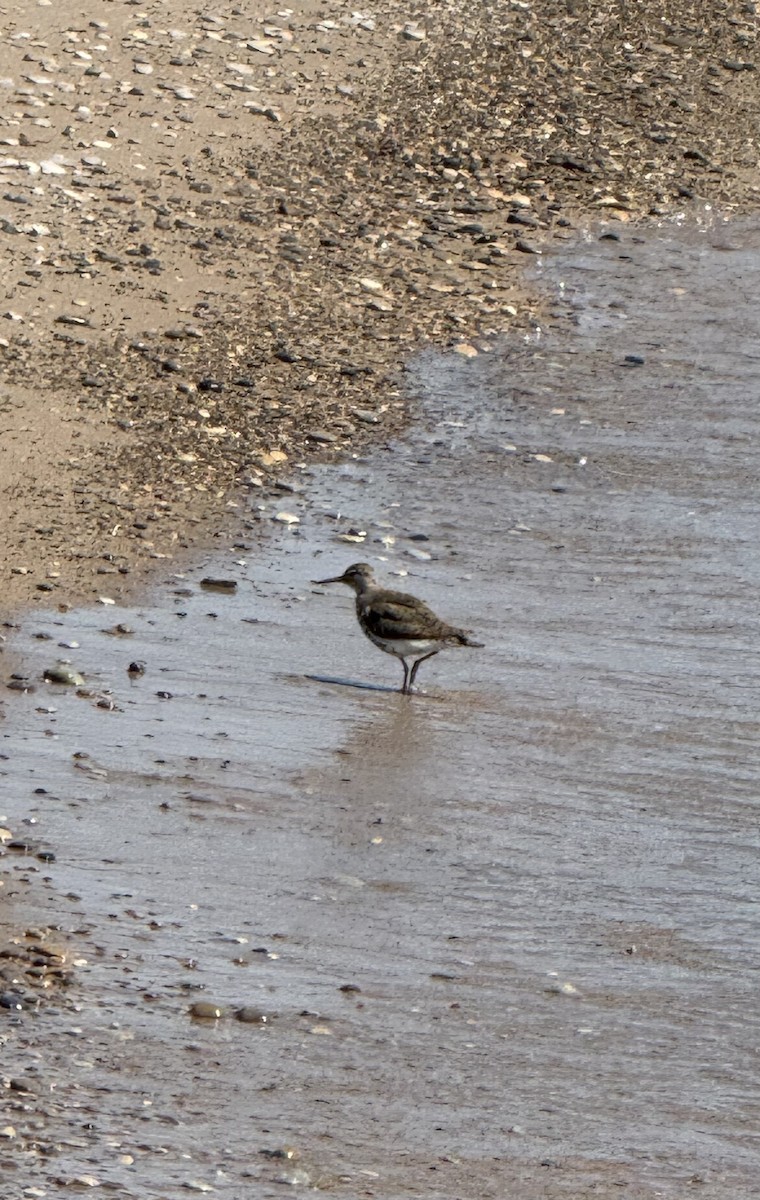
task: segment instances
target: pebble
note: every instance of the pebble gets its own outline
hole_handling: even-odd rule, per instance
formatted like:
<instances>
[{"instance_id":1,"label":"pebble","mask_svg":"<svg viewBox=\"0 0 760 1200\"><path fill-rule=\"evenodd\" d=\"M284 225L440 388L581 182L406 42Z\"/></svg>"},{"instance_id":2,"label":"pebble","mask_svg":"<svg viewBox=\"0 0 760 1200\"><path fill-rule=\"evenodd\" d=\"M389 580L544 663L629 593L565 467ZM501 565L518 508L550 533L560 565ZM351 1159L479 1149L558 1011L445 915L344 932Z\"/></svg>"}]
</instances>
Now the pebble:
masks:
<instances>
[{"instance_id":1,"label":"pebble","mask_svg":"<svg viewBox=\"0 0 760 1200\"><path fill-rule=\"evenodd\" d=\"M580 997L580 992L570 981L562 984L552 984L545 990L550 994L562 995L570 997Z\"/></svg>"},{"instance_id":2,"label":"pebble","mask_svg":"<svg viewBox=\"0 0 760 1200\"><path fill-rule=\"evenodd\" d=\"M268 467L283 464L287 461L288 456L284 451L278 450L273 450L260 454L254 461L262 467Z\"/></svg>"},{"instance_id":3,"label":"pebble","mask_svg":"<svg viewBox=\"0 0 760 1200\"><path fill-rule=\"evenodd\" d=\"M232 594L238 590L238 584L236 580L227 578L205 577L199 582L202 589L209 591Z\"/></svg>"},{"instance_id":4,"label":"pebble","mask_svg":"<svg viewBox=\"0 0 760 1200\"><path fill-rule=\"evenodd\" d=\"M253 115L260 115L265 117L274 123L279 123L282 119L282 115L281 111L271 106L266 105L253 101L246 101L243 107Z\"/></svg>"},{"instance_id":5,"label":"pebble","mask_svg":"<svg viewBox=\"0 0 760 1200\"><path fill-rule=\"evenodd\" d=\"M61 162L59 158L53 158L40 162L39 167L40 172L45 175L65 175L68 171L68 167Z\"/></svg>"},{"instance_id":6,"label":"pebble","mask_svg":"<svg viewBox=\"0 0 760 1200\"><path fill-rule=\"evenodd\" d=\"M78 672L66 664L60 663L44 669L43 678L49 682L63 685L79 687L85 684L85 678Z\"/></svg>"},{"instance_id":7,"label":"pebble","mask_svg":"<svg viewBox=\"0 0 760 1200\"><path fill-rule=\"evenodd\" d=\"M242 1006L234 1012L235 1019L243 1023L260 1024L260 1025L269 1023L271 1019L270 1015L262 1010L252 1006Z\"/></svg>"},{"instance_id":8,"label":"pebble","mask_svg":"<svg viewBox=\"0 0 760 1200\"><path fill-rule=\"evenodd\" d=\"M531 197L523 193L512 193L504 197L505 203L520 208L528 209L532 207L532 201Z\"/></svg>"},{"instance_id":9,"label":"pebble","mask_svg":"<svg viewBox=\"0 0 760 1200\"><path fill-rule=\"evenodd\" d=\"M89 319L77 315L67 314L61 314L55 318L55 322L60 324L91 328L91 323Z\"/></svg>"},{"instance_id":10,"label":"pebble","mask_svg":"<svg viewBox=\"0 0 760 1200\"><path fill-rule=\"evenodd\" d=\"M311 1178L308 1172L302 1168L294 1167L294 1168L283 1171L275 1177L274 1183L296 1186L308 1186L311 1182Z\"/></svg>"},{"instance_id":11,"label":"pebble","mask_svg":"<svg viewBox=\"0 0 760 1200\"><path fill-rule=\"evenodd\" d=\"M211 1001L195 1001L189 1008L189 1013L191 1017L201 1020L216 1020L225 1016L225 1009Z\"/></svg>"},{"instance_id":12,"label":"pebble","mask_svg":"<svg viewBox=\"0 0 760 1200\"><path fill-rule=\"evenodd\" d=\"M24 1009L27 1005L23 996L17 993L9 992L0 993L0 1008L11 1010L20 1011Z\"/></svg>"},{"instance_id":13,"label":"pebble","mask_svg":"<svg viewBox=\"0 0 760 1200\"><path fill-rule=\"evenodd\" d=\"M336 435L326 430L312 430L305 433L306 440L322 444L333 444L338 440Z\"/></svg>"}]
</instances>

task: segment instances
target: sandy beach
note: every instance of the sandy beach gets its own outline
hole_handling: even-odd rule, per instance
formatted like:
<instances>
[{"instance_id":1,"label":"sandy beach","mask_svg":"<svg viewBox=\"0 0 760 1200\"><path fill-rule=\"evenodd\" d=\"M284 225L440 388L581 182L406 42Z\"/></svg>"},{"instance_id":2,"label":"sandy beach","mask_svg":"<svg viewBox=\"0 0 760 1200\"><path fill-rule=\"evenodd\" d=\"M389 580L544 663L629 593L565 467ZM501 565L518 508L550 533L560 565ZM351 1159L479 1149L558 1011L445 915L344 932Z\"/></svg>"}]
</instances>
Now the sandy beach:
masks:
<instances>
[{"instance_id":1,"label":"sandy beach","mask_svg":"<svg viewBox=\"0 0 760 1200\"><path fill-rule=\"evenodd\" d=\"M197 12L169 3L29 4L6 16L0 46L4 115L1 133L0 280L2 287L3 428L0 437L3 606L126 595L155 567L220 534L238 489L263 489L297 462L336 456L383 439L407 420L414 403L399 374L410 352L426 345L468 347L472 337L532 327L545 316L542 297L523 279L523 267L551 240L573 238L590 220L615 230L649 215L751 210L758 197L755 139L759 96L752 6L715 11L693 4L498 3L468 7L443 1L431 11L390 2L365 13L343 4L280 10L225 4Z\"/></svg>"}]
</instances>

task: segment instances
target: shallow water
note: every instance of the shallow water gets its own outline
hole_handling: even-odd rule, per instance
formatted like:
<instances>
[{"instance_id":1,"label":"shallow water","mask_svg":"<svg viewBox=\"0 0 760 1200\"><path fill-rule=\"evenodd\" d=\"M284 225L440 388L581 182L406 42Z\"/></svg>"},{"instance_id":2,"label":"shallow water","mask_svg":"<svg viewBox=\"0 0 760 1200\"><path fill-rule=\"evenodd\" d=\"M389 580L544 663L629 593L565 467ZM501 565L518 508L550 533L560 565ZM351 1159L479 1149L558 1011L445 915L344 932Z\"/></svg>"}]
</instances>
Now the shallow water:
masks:
<instances>
[{"instance_id":1,"label":"shallow water","mask_svg":"<svg viewBox=\"0 0 760 1200\"><path fill-rule=\"evenodd\" d=\"M54 848L63 924L96 948L76 990L80 1012L25 1017L8 1049L23 1066L30 1044L59 1082L43 1122L56 1153L26 1157L24 1185L91 1173L126 1196L181 1196L195 1183L235 1198L281 1193L274 1183L295 1167L259 1151L295 1145L310 1184L350 1196L531 1196L752 1197L759 1165L757 1055L758 737L757 686L760 381L760 227L716 227L589 241L546 259L541 272L576 320L524 343L495 345L475 359L423 354L409 372L423 412L410 438L365 460L304 472L307 493L252 502L251 525L228 551L161 585L143 608L33 615L12 642L33 678L62 654L86 676L91 698L40 681L34 694L8 693L2 743L5 816ZM370 560L393 584L421 594L448 620L473 627L487 649L445 653L420 668L421 697L319 682L308 674L397 686L401 667L361 638L347 590L309 584L357 559ZM187 1007L198 998L265 1009L268 1023L191 1022ZM282 509L301 516L296 530L258 535ZM204 575L236 578L235 596L202 590ZM102 633L119 620L135 629L128 639ZM130 682L127 663L144 659L146 674ZM337 540L352 529L368 531L362 544Z\"/></svg>"}]
</instances>

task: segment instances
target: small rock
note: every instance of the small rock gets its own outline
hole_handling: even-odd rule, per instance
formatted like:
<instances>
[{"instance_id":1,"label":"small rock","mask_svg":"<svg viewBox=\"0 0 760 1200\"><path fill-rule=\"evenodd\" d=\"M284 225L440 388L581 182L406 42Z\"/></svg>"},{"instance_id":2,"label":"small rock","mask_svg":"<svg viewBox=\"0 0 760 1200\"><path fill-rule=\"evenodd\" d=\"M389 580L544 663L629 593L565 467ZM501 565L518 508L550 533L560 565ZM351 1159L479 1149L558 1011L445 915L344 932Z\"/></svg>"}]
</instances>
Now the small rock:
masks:
<instances>
[{"instance_id":1,"label":"small rock","mask_svg":"<svg viewBox=\"0 0 760 1200\"><path fill-rule=\"evenodd\" d=\"M65 663L60 663L44 669L43 678L49 682L70 686L78 687L84 685L85 681L84 677L79 673Z\"/></svg>"},{"instance_id":2,"label":"small rock","mask_svg":"<svg viewBox=\"0 0 760 1200\"><path fill-rule=\"evenodd\" d=\"M282 1172L275 1178L274 1182L280 1184L285 1184L293 1186L308 1186L311 1182L310 1175L302 1168L296 1167Z\"/></svg>"},{"instance_id":3,"label":"small rock","mask_svg":"<svg viewBox=\"0 0 760 1200\"><path fill-rule=\"evenodd\" d=\"M236 580L224 578L204 577L201 581L200 585L204 590L225 593L235 593L239 585Z\"/></svg>"},{"instance_id":4,"label":"small rock","mask_svg":"<svg viewBox=\"0 0 760 1200\"><path fill-rule=\"evenodd\" d=\"M39 163L39 168L42 174L47 175L66 175L68 168L61 163L56 157L51 159L45 160Z\"/></svg>"},{"instance_id":5,"label":"small rock","mask_svg":"<svg viewBox=\"0 0 760 1200\"><path fill-rule=\"evenodd\" d=\"M0 993L0 1008L11 1010L20 1011L26 1007L24 997L17 993L8 992L4 993Z\"/></svg>"},{"instance_id":6,"label":"small rock","mask_svg":"<svg viewBox=\"0 0 760 1200\"><path fill-rule=\"evenodd\" d=\"M278 450L274 450L260 454L256 460L256 464L263 467L268 467L281 464L287 461L288 456L284 451Z\"/></svg>"},{"instance_id":7,"label":"small rock","mask_svg":"<svg viewBox=\"0 0 760 1200\"><path fill-rule=\"evenodd\" d=\"M196 1001L190 1007L188 1011L193 1018L203 1020L216 1020L222 1018L225 1014L224 1008L210 1001Z\"/></svg>"},{"instance_id":8,"label":"small rock","mask_svg":"<svg viewBox=\"0 0 760 1200\"><path fill-rule=\"evenodd\" d=\"M258 39L256 39L246 42L247 48L263 54L269 56L274 53L274 48L270 42Z\"/></svg>"},{"instance_id":9,"label":"small rock","mask_svg":"<svg viewBox=\"0 0 760 1200\"><path fill-rule=\"evenodd\" d=\"M261 1024L259 1025L268 1024L271 1018L267 1013L253 1006L243 1006L234 1012L235 1019L243 1023Z\"/></svg>"},{"instance_id":10,"label":"small rock","mask_svg":"<svg viewBox=\"0 0 760 1200\"><path fill-rule=\"evenodd\" d=\"M324 444L331 444L337 441L336 435L324 430L314 430L306 432L305 436L308 441Z\"/></svg>"},{"instance_id":11,"label":"small rock","mask_svg":"<svg viewBox=\"0 0 760 1200\"><path fill-rule=\"evenodd\" d=\"M553 994L571 997L580 997L580 992L570 981L562 984L552 984L546 989L548 993Z\"/></svg>"},{"instance_id":12,"label":"small rock","mask_svg":"<svg viewBox=\"0 0 760 1200\"><path fill-rule=\"evenodd\" d=\"M515 243L515 247L517 250L527 254L540 255L543 251L533 243L520 237Z\"/></svg>"},{"instance_id":13,"label":"small rock","mask_svg":"<svg viewBox=\"0 0 760 1200\"><path fill-rule=\"evenodd\" d=\"M68 314L62 314L55 318L56 323L72 326L87 327L91 327L91 322L86 318L79 316Z\"/></svg>"}]
</instances>

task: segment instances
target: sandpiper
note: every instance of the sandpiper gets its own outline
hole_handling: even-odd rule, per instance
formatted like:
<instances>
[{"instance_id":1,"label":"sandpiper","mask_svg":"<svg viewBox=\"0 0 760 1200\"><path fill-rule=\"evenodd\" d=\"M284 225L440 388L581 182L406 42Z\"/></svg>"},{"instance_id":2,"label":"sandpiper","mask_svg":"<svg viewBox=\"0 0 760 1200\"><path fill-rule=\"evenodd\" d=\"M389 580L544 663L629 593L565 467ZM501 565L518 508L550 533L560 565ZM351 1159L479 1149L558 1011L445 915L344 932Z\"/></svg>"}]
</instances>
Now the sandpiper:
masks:
<instances>
[{"instance_id":1,"label":"sandpiper","mask_svg":"<svg viewBox=\"0 0 760 1200\"><path fill-rule=\"evenodd\" d=\"M427 604L412 595L381 587L376 583L372 569L367 563L357 563L348 567L342 575L312 582L320 584L345 583L355 590L357 616L363 632L380 649L401 659L404 670L404 678L401 690L405 695L411 692L420 664L443 649L452 646L482 647L482 643L473 640L465 630L448 624L436 616Z\"/></svg>"}]
</instances>

